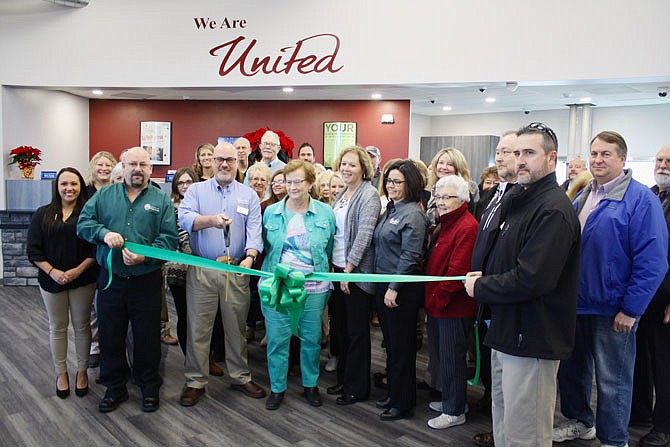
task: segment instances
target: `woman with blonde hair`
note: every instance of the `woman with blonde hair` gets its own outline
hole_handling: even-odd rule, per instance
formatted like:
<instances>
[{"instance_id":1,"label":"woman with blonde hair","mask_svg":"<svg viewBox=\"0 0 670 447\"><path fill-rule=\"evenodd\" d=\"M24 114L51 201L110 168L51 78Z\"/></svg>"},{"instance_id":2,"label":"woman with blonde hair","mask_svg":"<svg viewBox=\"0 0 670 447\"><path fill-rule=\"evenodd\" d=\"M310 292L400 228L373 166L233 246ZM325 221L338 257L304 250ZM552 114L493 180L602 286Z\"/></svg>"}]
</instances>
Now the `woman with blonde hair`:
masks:
<instances>
[{"instance_id":1,"label":"woman with blonde hair","mask_svg":"<svg viewBox=\"0 0 670 447\"><path fill-rule=\"evenodd\" d=\"M328 170L318 175L314 186L314 190L317 197L320 201L330 204L330 180L334 172Z\"/></svg>"},{"instance_id":2,"label":"woman with blonde hair","mask_svg":"<svg viewBox=\"0 0 670 447\"><path fill-rule=\"evenodd\" d=\"M345 183L341 173L339 172L334 172L330 179L329 185L330 195L330 204L332 204L345 186Z\"/></svg>"},{"instance_id":3,"label":"woman with blonde hair","mask_svg":"<svg viewBox=\"0 0 670 447\"><path fill-rule=\"evenodd\" d=\"M464 179L469 185L470 201L467 207L471 213L474 211L474 205L479 199L479 193L478 186L471 178L471 173L464 155L460 150L452 147L440 149L430 163L431 169L429 179L429 184L432 189L440 178L450 175L458 175ZM435 204L432 198L428 205L428 211L434 210Z\"/></svg>"},{"instance_id":4,"label":"woman with blonde hair","mask_svg":"<svg viewBox=\"0 0 670 447\"><path fill-rule=\"evenodd\" d=\"M265 163L258 163L249 167L246 175L250 186L258 195L261 202L262 202L269 197L269 190L268 186L273 176L271 169Z\"/></svg>"},{"instance_id":5,"label":"woman with blonde hair","mask_svg":"<svg viewBox=\"0 0 670 447\"><path fill-rule=\"evenodd\" d=\"M371 183L374 173L372 163L366 150L359 146L351 146L344 149L337 158L334 165L344 182L344 188L337 197L331 192L336 228L333 249L332 263L335 272L352 273L374 273L374 251L371 246L375 226L379 217L381 206L377 190ZM336 400L337 405L349 405L369 398L371 383L370 372L371 362L370 319L373 303L374 285L366 282L344 282L334 283L333 306L333 321L331 336L331 345L334 338L337 346L337 384L327 390L329 394L342 394Z\"/></svg>"},{"instance_id":6,"label":"woman with blonde hair","mask_svg":"<svg viewBox=\"0 0 670 447\"><path fill-rule=\"evenodd\" d=\"M571 201L593 180L593 176L589 170L586 170L581 172L573 179L571 188L567 192L567 196Z\"/></svg>"},{"instance_id":7,"label":"woman with blonde hair","mask_svg":"<svg viewBox=\"0 0 670 447\"><path fill-rule=\"evenodd\" d=\"M102 187L111 183L111 173L117 162L117 161L113 154L107 151L99 151L90 159L86 178L85 178L87 194L89 198Z\"/></svg>"},{"instance_id":8,"label":"woman with blonde hair","mask_svg":"<svg viewBox=\"0 0 670 447\"><path fill-rule=\"evenodd\" d=\"M213 164L213 159L214 145L207 143L199 145L195 154L195 161L192 167L198 177L198 182L212 178L215 174Z\"/></svg>"}]
</instances>

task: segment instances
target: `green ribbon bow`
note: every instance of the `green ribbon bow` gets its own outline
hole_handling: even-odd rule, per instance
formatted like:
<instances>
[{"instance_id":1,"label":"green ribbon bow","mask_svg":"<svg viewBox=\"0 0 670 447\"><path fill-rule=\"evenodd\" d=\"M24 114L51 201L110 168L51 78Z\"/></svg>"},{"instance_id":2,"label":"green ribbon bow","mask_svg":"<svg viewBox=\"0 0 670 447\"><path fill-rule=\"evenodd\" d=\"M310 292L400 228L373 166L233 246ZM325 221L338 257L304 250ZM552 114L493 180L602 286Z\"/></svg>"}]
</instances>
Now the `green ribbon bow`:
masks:
<instances>
[{"instance_id":1,"label":"green ribbon bow","mask_svg":"<svg viewBox=\"0 0 670 447\"><path fill-rule=\"evenodd\" d=\"M278 312L289 315L291 322L291 331L295 336L299 336L298 323L304 309L307 294L304 288L304 284L306 280L305 275L299 271L291 270L288 264L278 264L275 269L273 277L262 280L259 286L259 293L263 304L267 306L275 308Z\"/></svg>"}]
</instances>

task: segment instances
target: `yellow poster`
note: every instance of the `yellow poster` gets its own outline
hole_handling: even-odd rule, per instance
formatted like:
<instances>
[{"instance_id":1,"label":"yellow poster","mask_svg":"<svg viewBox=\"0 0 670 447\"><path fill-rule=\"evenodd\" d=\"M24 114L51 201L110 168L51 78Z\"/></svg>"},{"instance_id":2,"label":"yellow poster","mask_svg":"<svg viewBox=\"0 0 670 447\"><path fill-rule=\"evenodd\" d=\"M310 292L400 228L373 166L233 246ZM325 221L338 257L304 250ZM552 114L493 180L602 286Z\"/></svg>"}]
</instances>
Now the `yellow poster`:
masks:
<instances>
[{"instance_id":1,"label":"yellow poster","mask_svg":"<svg viewBox=\"0 0 670 447\"><path fill-rule=\"evenodd\" d=\"M331 167L341 150L349 146L355 145L357 140L357 122L324 122L323 126L324 144L323 142L324 152L324 166Z\"/></svg>"}]
</instances>

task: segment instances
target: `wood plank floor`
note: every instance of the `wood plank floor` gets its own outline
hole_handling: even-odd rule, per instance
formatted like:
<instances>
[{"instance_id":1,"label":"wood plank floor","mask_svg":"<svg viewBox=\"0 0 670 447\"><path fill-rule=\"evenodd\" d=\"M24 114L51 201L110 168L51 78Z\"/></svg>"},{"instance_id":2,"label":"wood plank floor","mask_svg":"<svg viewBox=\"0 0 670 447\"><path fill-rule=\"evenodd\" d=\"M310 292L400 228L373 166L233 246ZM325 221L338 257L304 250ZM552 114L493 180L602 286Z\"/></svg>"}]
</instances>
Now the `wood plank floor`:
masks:
<instances>
[{"instance_id":1,"label":"wood plank floor","mask_svg":"<svg viewBox=\"0 0 670 447\"><path fill-rule=\"evenodd\" d=\"M370 401L346 407L336 406L334 396L325 395L325 388L334 384L335 374L322 373L319 384L324 396L324 406L311 408L300 395L302 388L299 378L290 377L287 395L280 409L273 412L264 409L264 400L251 399L229 389L225 379L213 378L207 388L207 396L193 408L180 407L178 400L183 383L183 355L177 346L162 346L161 373L165 381L161 391L161 407L156 413L146 414L141 411L139 389L129 384L130 400L113 413L98 413L97 406L105 388L93 382L99 370L89 370L91 393L82 399L73 395L63 401L55 396L55 380L48 342L48 320L37 287L0 287L0 446L227 446L409 446L470 446L473 433L490 430L490 418L482 413L470 413L466 424L446 430L432 430L425 423L437 414L428 409L429 397L425 391L418 391L418 405L412 418L393 422L380 422L374 401L384 396L384 390L374 389ZM249 344L249 359L254 380L267 389L268 382L265 352L257 341ZM373 329L373 371L383 371L384 357L380 344L380 330ZM68 366L73 387L75 349L70 341ZM483 393L480 386L467 390L471 407ZM426 347L418 355L418 376L422 376L426 366ZM560 444L566 446L596 446L599 442L576 441ZM644 432L633 431L632 446ZM168 297L171 321L175 321L174 308ZM327 361L324 350L321 363Z\"/></svg>"}]
</instances>

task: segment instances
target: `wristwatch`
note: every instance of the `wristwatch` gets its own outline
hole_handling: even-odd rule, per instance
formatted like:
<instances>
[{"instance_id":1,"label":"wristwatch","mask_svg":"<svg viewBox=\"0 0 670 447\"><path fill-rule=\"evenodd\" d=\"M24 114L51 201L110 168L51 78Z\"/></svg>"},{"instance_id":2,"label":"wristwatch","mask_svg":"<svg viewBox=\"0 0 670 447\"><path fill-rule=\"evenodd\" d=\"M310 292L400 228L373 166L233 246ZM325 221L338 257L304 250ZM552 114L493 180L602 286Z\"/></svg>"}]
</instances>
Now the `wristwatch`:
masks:
<instances>
[{"instance_id":1,"label":"wristwatch","mask_svg":"<svg viewBox=\"0 0 670 447\"><path fill-rule=\"evenodd\" d=\"M245 257L246 260L246 258L250 258L252 259L252 263L255 263L256 261L256 257L257 256L253 255L247 253Z\"/></svg>"}]
</instances>

